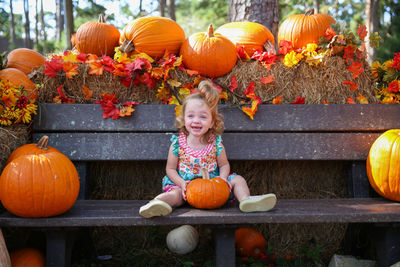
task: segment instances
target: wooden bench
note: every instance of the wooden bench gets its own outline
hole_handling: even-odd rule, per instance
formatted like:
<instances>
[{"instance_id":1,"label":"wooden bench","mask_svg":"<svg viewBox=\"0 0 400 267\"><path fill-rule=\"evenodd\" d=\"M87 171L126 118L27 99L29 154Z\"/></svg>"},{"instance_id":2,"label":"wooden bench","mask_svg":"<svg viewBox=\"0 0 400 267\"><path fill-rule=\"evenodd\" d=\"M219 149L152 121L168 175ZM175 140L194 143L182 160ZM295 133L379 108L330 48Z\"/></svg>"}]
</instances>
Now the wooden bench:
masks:
<instances>
[{"instance_id":1,"label":"wooden bench","mask_svg":"<svg viewBox=\"0 0 400 267\"><path fill-rule=\"evenodd\" d=\"M85 200L87 164L93 161L143 161L166 160L171 135L176 133L174 126L174 107L166 105L138 105L133 116L116 120L102 118L102 112L99 105L91 104L40 104L38 113L35 117L33 140L37 141L41 136L46 135L50 137L49 145L58 148L76 164L81 180L81 190L78 201L67 213L56 217L31 219L17 217L7 212L0 213L0 227L28 227L45 229L47 234L47 266L69 266L72 246L71 231L78 228L105 226L152 226L189 224L196 225L212 225L214 230L217 266L235 266L234 229L243 224L286 223L366 223L374 225L377 232L377 258L379 266L387 266L400 260L400 232L396 226L400 221L400 204L376 196L370 197L371 189L365 172L365 162L370 146L379 135L386 130L400 127L400 105L264 105L260 106L254 120L250 120L242 111L224 104L219 108L223 114L226 128L223 138L228 157L231 161L256 160L276 160L349 161L348 187L349 199L279 199L275 208L269 212L253 213L243 213L239 211L237 203L229 204L218 210L199 210L187 207L177 208L168 216L148 219L142 218L138 213L139 207L148 200Z\"/></svg>"}]
</instances>

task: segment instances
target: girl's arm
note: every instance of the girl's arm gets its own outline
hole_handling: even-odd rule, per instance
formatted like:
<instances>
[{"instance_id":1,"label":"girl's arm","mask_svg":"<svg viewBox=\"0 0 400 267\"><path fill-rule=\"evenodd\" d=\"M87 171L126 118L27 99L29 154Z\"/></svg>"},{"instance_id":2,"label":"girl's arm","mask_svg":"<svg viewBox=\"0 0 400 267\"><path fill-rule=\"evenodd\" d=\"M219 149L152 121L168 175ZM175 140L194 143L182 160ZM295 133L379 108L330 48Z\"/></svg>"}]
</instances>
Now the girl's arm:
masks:
<instances>
[{"instance_id":1,"label":"girl's arm","mask_svg":"<svg viewBox=\"0 0 400 267\"><path fill-rule=\"evenodd\" d=\"M178 157L173 154L173 146L171 145L169 150L166 167L166 173L171 181L182 189L183 198L186 200L185 192L186 190L186 186L188 182L181 178L177 171L178 159Z\"/></svg>"},{"instance_id":2,"label":"girl's arm","mask_svg":"<svg viewBox=\"0 0 400 267\"><path fill-rule=\"evenodd\" d=\"M224 148L221 150L221 154L217 157L217 163L220 170L220 177L227 182L228 182L227 179L229 175L230 171L230 166L229 162L227 158L225 149L222 144L220 145Z\"/></svg>"}]
</instances>

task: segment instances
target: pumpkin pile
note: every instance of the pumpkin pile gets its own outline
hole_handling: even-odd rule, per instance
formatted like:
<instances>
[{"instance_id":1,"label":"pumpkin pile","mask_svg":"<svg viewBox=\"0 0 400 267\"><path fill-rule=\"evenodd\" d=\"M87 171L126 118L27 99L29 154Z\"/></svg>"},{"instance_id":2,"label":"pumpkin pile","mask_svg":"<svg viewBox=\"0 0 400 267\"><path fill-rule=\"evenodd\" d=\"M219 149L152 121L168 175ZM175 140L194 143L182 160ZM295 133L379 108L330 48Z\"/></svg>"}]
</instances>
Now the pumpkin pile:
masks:
<instances>
[{"instance_id":1,"label":"pumpkin pile","mask_svg":"<svg viewBox=\"0 0 400 267\"><path fill-rule=\"evenodd\" d=\"M72 207L78 197L80 185L77 171L73 163L63 154L55 148L47 146L48 140L48 136L43 136L37 144L26 144L16 149L10 156L8 162L3 171L0 177L0 198L3 205L8 211L18 216L25 217L46 217L55 216L64 213Z\"/></svg>"}]
</instances>

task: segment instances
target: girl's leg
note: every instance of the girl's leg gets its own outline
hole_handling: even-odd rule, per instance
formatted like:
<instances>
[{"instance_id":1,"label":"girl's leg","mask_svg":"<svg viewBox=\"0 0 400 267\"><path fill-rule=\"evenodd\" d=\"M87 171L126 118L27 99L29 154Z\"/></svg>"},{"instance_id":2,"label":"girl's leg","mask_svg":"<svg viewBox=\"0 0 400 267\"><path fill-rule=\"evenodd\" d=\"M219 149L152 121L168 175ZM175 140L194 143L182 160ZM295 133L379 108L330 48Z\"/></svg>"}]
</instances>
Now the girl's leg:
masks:
<instances>
[{"instance_id":1,"label":"girl's leg","mask_svg":"<svg viewBox=\"0 0 400 267\"><path fill-rule=\"evenodd\" d=\"M182 197L181 189L176 188L168 192L163 193L159 195L148 203L140 208L139 213L142 217L149 218L156 216L166 216L172 212L172 207L176 207L181 205L185 202Z\"/></svg>"},{"instance_id":2,"label":"girl's leg","mask_svg":"<svg viewBox=\"0 0 400 267\"><path fill-rule=\"evenodd\" d=\"M237 175L230 181L231 187L232 185L232 190L235 197L239 202L249 197L250 196L250 192L247 183L243 177L239 175Z\"/></svg>"}]
</instances>

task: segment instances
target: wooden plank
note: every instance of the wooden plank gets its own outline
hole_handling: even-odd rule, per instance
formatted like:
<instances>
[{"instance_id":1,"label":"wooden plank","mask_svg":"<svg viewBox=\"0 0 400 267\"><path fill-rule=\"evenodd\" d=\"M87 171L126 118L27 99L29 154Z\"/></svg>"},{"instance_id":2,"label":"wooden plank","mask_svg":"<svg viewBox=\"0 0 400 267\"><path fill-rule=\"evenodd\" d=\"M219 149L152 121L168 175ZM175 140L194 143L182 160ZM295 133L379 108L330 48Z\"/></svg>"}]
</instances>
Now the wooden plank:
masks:
<instances>
[{"instance_id":1,"label":"wooden plank","mask_svg":"<svg viewBox=\"0 0 400 267\"><path fill-rule=\"evenodd\" d=\"M374 133L253 133L226 133L222 136L229 160L366 160L370 147L379 134ZM170 139L173 133L51 133L49 137L49 145L57 148L72 160L77 161L114 160L166 160L170 143ZM35 143L43 134L34 134Z\"/></svg>"},{"instance_id":2,"label":"wooden plank","mask_svg":"<svg viewBox=\"0 0 400 267\"><path fill-rule=\"evenodd\" d=\"M187 206L176 208L170 215L148 219L141 217L138 212L140 207L147 201L139 200L78 200L72 208L63 215L47 218L23 218L15 216L6 211L0 214L0 227L81 227L104 226L144 226L189 224L204 225L271 223L356 223L360 222L367 223L400 222L400 203L391 201L381 198L360 198L352 199L279 199L275 208L267 212L243 213L238 209L238 204L234 203L227 205L223 208L212 210L205 210L195 209Z\"/></svg>"},{"instance_id":3,"label":"wooden plank","mask_svg":"<svg viewBox=\"0 0 400 267\"><path fill-rule=\"evenodd\" d=\"M389 129L400 128L400 105L364 105L333 104L329 105L260 105L253 121L238 108L230 105L221 105L220 110L224 117L226 132L244 131L248 132L301 131L376 131L381 132ZM117 119L103 119L99 104L49 104L41 103L38 112L34 119L34 128L35 132L44 131L149 131L175 131L174 122L175 117L174 106L150 104L136 106L133 116Z\"/></svg>"}]
</instances>

